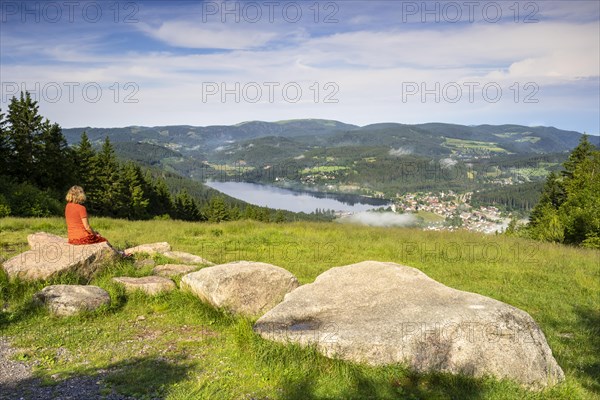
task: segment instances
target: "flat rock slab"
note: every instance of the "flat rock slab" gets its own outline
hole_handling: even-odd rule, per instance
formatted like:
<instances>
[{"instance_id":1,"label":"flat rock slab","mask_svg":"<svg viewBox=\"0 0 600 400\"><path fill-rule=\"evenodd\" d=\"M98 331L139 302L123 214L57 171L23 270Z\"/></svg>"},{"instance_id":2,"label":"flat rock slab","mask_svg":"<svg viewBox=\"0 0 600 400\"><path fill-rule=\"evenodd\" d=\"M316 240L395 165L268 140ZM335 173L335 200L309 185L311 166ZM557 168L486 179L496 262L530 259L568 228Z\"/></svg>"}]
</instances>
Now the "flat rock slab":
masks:
<instances>
[{"instance_id":1,"label":"flat rock slab","mask_svg":"<svg viewBox=\"0 0 600 400\"><path fill-rule=\"evenodd\" d=\"M146 253L152 255L158 253L162 253L170 251L171 247L169 243L165 242L157 242L159 243L144 244L129 248L124 251L127 254Z\"/></svg>"},{"instance_id":2,"label":"flat rock slab","mask_svg":"<svg viewBox=\"0 0 600 400\"><path fill-rule=\"evenodd\" d=\"M66 238L42 232L27 236L31 249L4 262L3 267L9 277L30 281L40 279L44 280L61 273L72 272L84 278L89 279L105 264L118 258L118 254L106 243L102 243L87 245L69 245Z\"/></svg>"},{"instance_id":3,"label":"flat rock slab","mask_svg":"<svg viewBox=\"0 0 600 400\"><path fill-rule=\"evenodd\" d=\"M213 265L215 264L199 256L189 253L178 251L167 251L162 254L179 262L189 264L198 264Z\"/></svg>"},{"instance_id":4,"label":"flat rock slab","mask_svg":"<svg viewBox=\"0 0 600 400\"><path fill-rule=\"evenodd\" d=\"M92 311L104 305L109 305L111 300L109 294L103 289L97 286L85 285L54 285L46 287L40 291L34 294L34 301L44 305L54 314L58 316L68 316L76 314L82 311Z\"/></svg>"},{"instance_id":5,"label":"flat rock slab","mask_svg":"<svg viewBox=\"0 0 600 400\"><path fill-rule=\"evenodd\" d=\"M260 316L283 300L285 295L299 286L298 281L295 276L285 269L267 263L240 261L205 268L199 271L188 274L183 277L180 285L182 290L189 290L195 294L202 300L209 303L218 308L223 308L236 314L251 316Z\"/></svg>"},{"instance_id":6,"label":"flat rock slab","mask_svg":"<svg viewBox=\"0 0 600 400\"><path fill-rule=\"evenodd\" d=\"M173 276L187 274L196 270L201 267L195 265L173 264L165 264L156 266L153 270L153 274L156 275L168 277Z\"/></svg>"},{"instance_id":7,"label":"flat rock slab","mask_svg":"<svg viewBox=\"0 0 600 400\"><path fill-rule=\"evenodd\" d=\"M113 278L113 281L124 285L126 291L131 292L137 290L145 291L147 294L154 295L164 291L169 291L175 289L176 286L172 280L164 277L154 276L149 276L140 278L128 277L117 277Z\"/></svg>"},{"instance_id":8,"label":"flat rock slab","mask_svg":"<svg viewBox=\"0 0 600 400\"><path fill-rule=\"evenodd\" d=\"M357 264L333 268L318 276L314 283L302 286L287 295L284 301L268 312L256 322L254 329L264 338L280 342L294 342L304 345L313 344L326 356L375 365L403 363L420 372L429 371L456 373L477 377L487 375L511 379L529 388L543 388L564 380L563 371L556 362L541 330L529 314L512 306L478 294L452 289L430 278L417 269L393 263L366 261Z\"/></svg>"}]
</instances>

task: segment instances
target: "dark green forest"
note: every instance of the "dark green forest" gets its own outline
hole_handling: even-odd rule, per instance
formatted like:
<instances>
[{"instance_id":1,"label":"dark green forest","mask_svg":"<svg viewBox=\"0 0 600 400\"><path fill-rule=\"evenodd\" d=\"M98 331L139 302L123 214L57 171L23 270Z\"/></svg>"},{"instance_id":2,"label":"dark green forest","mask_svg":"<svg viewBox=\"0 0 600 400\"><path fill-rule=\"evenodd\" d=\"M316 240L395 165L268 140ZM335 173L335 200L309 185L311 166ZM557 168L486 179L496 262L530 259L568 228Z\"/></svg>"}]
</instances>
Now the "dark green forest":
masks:
<instances>
[{"instance_id":1,"label":"dark green forest","mask_svg":"<svg viewBox=\"0 0 600 400\"><path fill-rule=\"evenodd\" d=\"M585 134L579 144L569 155L568 159L562 164L563 169L558 172L551 172L546 179L539 201L532 210L528 225L519 230L513 223L506 232L509 234L523 236L539 240L575 245L600 249L600 151L591 144Z\"/></svg>"},{"instance_id":2,"label":"dark green forest","mask_svg":"<svg viewBox=\"0 0 600 400\"><path fill-rule=\"evenodd\" d=\"M38 103L32 100L29 93L21 93L20 98L12 97L6 114L0 110L0 216L39 216L63 215L65 202L64 197L69 187L80 184L87 193L86 206L92 215L131 219L167 218L192 221L205 221L216 222L241 219L250 219L268 222L280 222L298 220L330 220L331 216L323 213L315 214L295 213L255 206L229 197L180 175L149 166L142 166L135 161L118 159L112 143L107 136L99 149L93 147L84 131L77 146L68 146L61 127L40 115ZM168 150L155 145L158 158L169 155Z\"/></svg>"}]
</instances>

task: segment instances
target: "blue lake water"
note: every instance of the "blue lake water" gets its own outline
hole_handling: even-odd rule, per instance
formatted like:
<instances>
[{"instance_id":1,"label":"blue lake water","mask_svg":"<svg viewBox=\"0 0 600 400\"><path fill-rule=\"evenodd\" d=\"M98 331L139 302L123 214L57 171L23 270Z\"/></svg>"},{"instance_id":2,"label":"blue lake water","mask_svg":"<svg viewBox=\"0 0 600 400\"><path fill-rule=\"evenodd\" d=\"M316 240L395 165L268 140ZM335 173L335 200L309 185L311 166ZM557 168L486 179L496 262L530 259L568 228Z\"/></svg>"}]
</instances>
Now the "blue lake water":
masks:
<instances>
[{"instance_id":1,"label":"blue lake water","mask_svg":"<svg viewBox=\"0 0 600 400\"><path fill-rule=\"evenodd\" d=\"M275 209L309 213L313 212L318 208L322 210L331 210L347 212L359 212L381 207L388 207L388 202L384 200L374 199L353 195L337 195L308 192L302 192L265 185L243 182L207 182L206 185L212 188L230 196L258 206L264 206Z\"/></svg>"}]
</instances>

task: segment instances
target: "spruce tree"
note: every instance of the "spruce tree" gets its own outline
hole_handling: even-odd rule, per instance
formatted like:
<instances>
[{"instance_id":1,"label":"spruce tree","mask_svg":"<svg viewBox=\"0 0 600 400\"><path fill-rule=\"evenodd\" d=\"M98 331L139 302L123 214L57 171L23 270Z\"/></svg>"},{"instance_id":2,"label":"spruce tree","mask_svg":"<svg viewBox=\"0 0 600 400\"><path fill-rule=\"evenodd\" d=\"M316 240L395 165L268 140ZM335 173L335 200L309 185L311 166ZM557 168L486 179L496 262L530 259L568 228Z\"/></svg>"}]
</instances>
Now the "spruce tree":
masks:
<instances>
[{"instance_id":1,"label":"spruce tree","mask_svg":"<svg viewBox=\"0 0 600 400\"><path fill-rule=\"evenodd\" d=\"M578 166L580 164L591 156L594 149L591 143L590 143L586 134L581 137L579 145L573 149L568 158L568 160L563 163L564 171L561 172L567 179L572 178L575 170Z\"/></svg>"},{"instance_id":2,"label":"spruce tree","mask_svg":"<svg viewBox=\"0 0 600 400\"><path fill-rule=\"evenodd\" d=\"M0 108L0 175L8 175L8 161L11 156L11 153L8 140L8 122L5 117L5 115Z\"/></svg>"},{"instance_id":3,"label":"spruce tree","mask_svg":"<svg viewBox=\"0 0 600 400\"><path fill-rule=\"evenodd\" d=\"M157 178L152 185L152 189L149 194L149 203L148 210L151 215L163 215L167 214L174 218L176 218L172 197L165 182L162 178Z\"/></svg>"},{"instance_id":4,"label":"spruce tree","mask_svg":"<svg viewBox=\"0 0 600 400\"><path fill-rule=\"evenodd\" d=\"M75 168L75 172L74 183L84 188L85 191L92 193L96 191L97 173L95 162L94 162L96 154L88 137L85 131L81 135L80 143L74 148Z\"/></svg>"},{"instance_id":5,"label":"spruce tree","mask_svg":"<svg viewBox=\"0 0 600 400\"><path fill-rule=\"evenodd\" d=\"M587 246L600 248L600 151L595 150L584 134L579 144L571 153L567 161L563 164L562 179L552 172L547 178L540 201L533 210L527 230L528 234L535 239Z\"/></svg>"},{"instance_id":6,"label":"spruce tree","mask_svg":"<svg viewBox=\"0 0 600 400\"><path fill-rule=\"evenodd\" d=\"M197 204L193 199L187 192L188 191L183 190L175 197L174 204L175 218L177 219L189 221L198 221L202 219L202 216Z\"/></svg>"},{"instance_id":7,"label":"spruce tree","mask_svg":"<svg viewBox=\"0 0 600 400\"><path fill-rule=\"evenodd\" d=\"M25 182L38 183L39 179L36 156L39 152L40 141L39 139L43 116L38 114L38 107L37 102L32 100L30 94L21 92L20 99L13 97L10 102L9 106L8 121L9 125L8 134L8 139L9 145L12 150L11 156L8 160L7 170L11 176L20 182Z\"/></svg>"},{"instance_id":8,"label":"spruce tree","mask_svg":"<svg viewBox=\"0 0 600 400\"><path fill-rule=\"evenodd\" d=\"M229 213L223 197L219 196L215 196L210 200L209 204L205 213L207 218L209 222L220 222L229 220Z\"/></svg>"},{"instance_id":9,"label":"spruce tree","mask_svg":"<svg viewBox=\"0 0 600 400\"><path fill-rule=\"evenodd\" d=\"M149 201L145 194L144 190L145 182L140 167L132 162L128 162L122 167L120 179L123 180L124 186L124 190L123 197L126 201L123 209L120 214L124 217L130 219L144 219L148 218L147 209Z\"/></svg>"},{"instance_id":10,"label":"spruce tree","mask_svg":"<svg viewBox=\"0 0 600 400\"><path fill-rule=\"evenodd\" d=\"M590 150L587 156L578 159L572 166L572 171L569 171L570 177L565 180L565 189L567 194L565 202L561 205L560 212L561 219L565 227L564 242L570 244L581 244L589 238L600 237L600 151L596 151Z\"/></svg>"},{"instance_id":11,"label":"spruce tree","mask_svg":"<svg viewBox=\"0 0 600 400\"><path fill-rule=\"evenodd\" d=\"M532 211L530 217L530 224L532 228L537 227L541 222L543 215L550 209L557 211L566 199L566 195L562 180L555 172L551 172L547 178L539 201Z\"/></svg>"},{"instance_id":12,"label":"spruce tree","mask_svg":"<svg viewBox=\"0 0 600 400\"><path fill-rule=\"evenodd\" d=\"M121 172L110 140L106 137L101 149L94 158L94 171L96 172L97 184L90 193L95 211L101 215L108 216L123 216L123 209L127 207L128 200L124 197L125 191L125 182L120 173Z\"/></svg>"},{"instance_id":13,"label":"spruce tree","mask_svg":"<svg viewBox=\"0 0 600 400\"><path fill-rule=\"evenodd\" d=\"M40 146L37 148L38 152L36 156L39 173L39 181L38 183L41 188L49 188L61 192L65 191L74 174L74 165L72 161L72 150L68 148L66 140L59 125L55 123L52 125L48 119L41 125Z\"/></svg>"}]
</instances>

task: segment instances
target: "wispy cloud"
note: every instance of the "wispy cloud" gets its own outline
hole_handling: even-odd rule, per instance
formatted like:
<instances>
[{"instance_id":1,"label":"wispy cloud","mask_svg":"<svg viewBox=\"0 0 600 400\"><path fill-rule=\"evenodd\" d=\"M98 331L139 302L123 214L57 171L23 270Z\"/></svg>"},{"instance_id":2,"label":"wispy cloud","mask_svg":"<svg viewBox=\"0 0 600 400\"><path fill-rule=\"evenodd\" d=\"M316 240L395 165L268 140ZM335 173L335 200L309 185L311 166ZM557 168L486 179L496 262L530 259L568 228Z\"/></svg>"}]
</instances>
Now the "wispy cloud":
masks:
<instances>
[{"instance_id":1,"label":"wispy cloud","mask_svg":"<svg viewBox=\"0 0 600 400\"><path fill-rule=\"evenodd\" d=\"M141 2L136 24L116 24L110 19L93 25L81 20L74 24L22 23L15 19L2 24L0 39L2 66L2 82L16 82L30 88L49 82L97 82L105 88L106 96L96 104L84 101L41 103L49 117L65 126L83 125L176 124L220 124L259 119L268 120L310 117L331 118L359 124L387 121L413 123L433 120L460 123L524 123L541 121L564 128L598 132L600 45L598 30L600 4L596 2L538 2L537 23L523 23L525 4L521 4L518 23L510 13L498 23L488 23L480 18L473 23L420 23L420 17L412 15L405 23L401 2L375 1L338 3L338 8L325 9L321 3L317 22L311 9L305 8L302 20L291 24L276 13L272 22L263 19L254 24L243 21L222 23L218 15L204 20L201 3ZM259 84L265 96L256 102L216 95L204 102L202 93L209 82L231 90ZM130 83L138 85L137 104L116 103L110 85ZM297 83L304 90L298 102L284 101L281 90L288 83ZM482 87L492 82L503 88L501 101L492 102L482 97ZM536 103L523 103L527 83L536 84ZM449 90L458 87L464 92L459 102L448 101ZM265 82L277 82L274 101L269 101ZM415 84L419 92L406 97L406 84ZM336 23L323 23L328 14L334 15ZM472 94L464 84L479 83ZM439 92L423 96L422 89ZM338 102L323 102L327 95Z\"/></svg>"}]
</instances>

